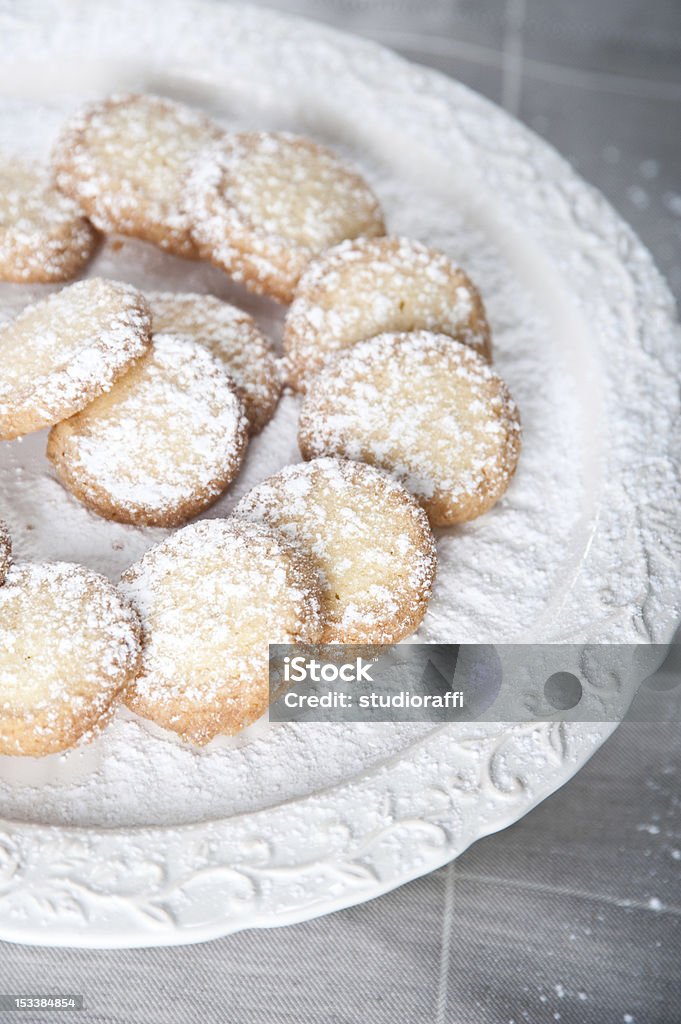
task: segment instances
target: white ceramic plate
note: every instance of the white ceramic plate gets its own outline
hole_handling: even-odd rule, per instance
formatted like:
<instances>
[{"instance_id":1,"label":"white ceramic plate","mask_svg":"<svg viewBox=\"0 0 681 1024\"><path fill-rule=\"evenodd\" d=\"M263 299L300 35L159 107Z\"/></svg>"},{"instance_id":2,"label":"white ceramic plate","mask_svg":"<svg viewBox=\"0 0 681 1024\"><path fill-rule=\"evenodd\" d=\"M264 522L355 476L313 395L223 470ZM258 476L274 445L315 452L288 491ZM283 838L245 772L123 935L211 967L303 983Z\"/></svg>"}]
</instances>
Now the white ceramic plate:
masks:
<instances>
[{"instance_id":1,"label":"white ceramic plate","mask_svg":"<svg viewBox=\"0 0 681 1024\"><path fill-rule=\"evenodd\" d=\"M419 638L430 641L664 642L672 635L678 545L678 444L671 435L678 416L679 337L670 296L640 243L598 194L578 179L557 154L503 112L451 80L409 64L373 44L260 9L191 2L158 5L27 2L3 17L4 55L0 71L0 143L44 153L64 113L87 98L130 87L165 93L205 107L230 123L284 127L317 135L348 151L364 168L385 202L392 231L412 232L451 251L479 280L495 331L497 364L519 400L525 423L525 446L519 473L507 497L488 518L440 537L441 581ZM633 676L585 689L610 722L464 726L260 726L239 741L192 753L124 714L93 747L43 763L0 759L0 938L31 943L100 946L168 944L202 940L242 928L295 922L370 898L455 857L476 838L509 824L568 779L605 739L627 707ZM114 575L160 535L96 521L60 490L44 459L44 435L0 449L0 515L10 520L19 557L73 558ZM183 263L135 243L104 247L93 270L156 287L209 291L246 303L275 337L282 317L272 307L246 297L212 269ZM256 444L233 494L216 510L223 513L248 486L295 456L295 405L289 397ZM3 286L0 303L6 312L40 290Z\"/></svg>"}]
</instances>

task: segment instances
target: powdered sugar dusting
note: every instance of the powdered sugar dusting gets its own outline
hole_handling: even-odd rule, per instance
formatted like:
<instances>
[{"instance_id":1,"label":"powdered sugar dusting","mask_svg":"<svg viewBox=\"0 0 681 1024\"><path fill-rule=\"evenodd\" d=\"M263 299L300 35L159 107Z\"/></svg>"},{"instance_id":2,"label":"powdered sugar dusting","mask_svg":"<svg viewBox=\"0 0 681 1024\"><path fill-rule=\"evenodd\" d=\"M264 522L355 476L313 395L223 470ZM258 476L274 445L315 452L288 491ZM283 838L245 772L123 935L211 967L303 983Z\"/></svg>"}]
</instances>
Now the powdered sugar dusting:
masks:
<instances>
[{"instance_id":1,"label":"powdered sugar dusting","mask_svg":"<svg viewBox=\"0 0 681 1024\"><path fill-rule=\"evenodd\" d=\"M107 580L81 566L64 563L19 563L11 568L0 591L0 704L0 749L5 753L45 753L71 745L87 730L96 726L115 698L133 676L139 656L139 625L134 611Z\"/></svg>"},{"instance_id":2,"label":"powdered sugar dusting","mask_svg":"<svg viewBox=\"0 0 681 1024\"><path fill-rule=\"evenodd\" d=\"M515 470L520 446L520 426L517 408L502 381L474 351L448 337L422 331L399 334L382 334L339 353L310 384L300 415L299 440L305 457L328 454L369 462L392 473L422 502L432 521L440 526L469 520L487 510L505 491Z\"/></svg>"},{"instance_id":3,"label":"powdered sugar dusting","mask_svg":"<svg viewBox=\"0 0 681 1024\"><path fill-rule=\"evenodd\" d=\"M127 701L134 710L198 743L205 743L220 732L236 732L262 715L269 701L268 668L268 643L317 642L321 632L319 585L311 564L272 529L238 519L203 521L177 532L124 574L121 587L141 613L145 639L142 670Z\"/></svg>"},{"instance_id":4,"label":"powdered sugar dusting","mask_svg":"<svg viewBox=\"0 0 681 1024\"><path fill-rule=\"evenodd\" d=\"M96 233L74 201L58 192L51 184L48 174L37 166L5 154L0 159L0 279L19 282L50 282L67 280L75 275L92 255L97 239Z\"/></svg>"},{"instance_id":5,"label":"powdered sugar dusting","mask_svg":"<svg viewBox=\"0 0 681 1024\"><path fill-rule=\"evenodd\" d=\"M186 178L199 151L220 135L220 129L206 117L187 106L151 95L121 94L79 110L61 132L53 153L54 177L59 188L78 202L95 225L103 231L127 234L146 239L185 256L196 255L189 233L189 221L184 206L184 187Z\"/></svg>"},{"instance_id":6,"label":"powdered sugar dusting","mask_svg":"<svg viewBox=\"0 0 681 1024\"><path fill-rule=\"evenodd\" d=\"M166 526L186 519L216 499L236 474L247 446L246 419L234 386L221 361L193 340L177 335L155 334L150 352L133 368L112 393L91 404L80 415L56 426L51 433L48 452L61 478L89 507L119 520Z\"/></svg>"},{"instance_id":7,"label":"powdered sugar dusting","mask_svg":"<svg viewBox=\"0 0 681 1024\"><path fill-rule=\"evenodd\" d=\"M327 359L339 350L380 333L424 329L447 334L474 348L487 358L491 357L490 331L478 291L465 273L443 253L431 249L414 239L387 237L345 241L312 261L300 281L285 322L284 345L289 365L289 378L295 387L303 385L304 380L320 370Z\"/></svg>"},{"instance_id":8,"label":"powdered sugar dusting","mask_svg":"<svg viewBox=\"0 0 681 1024\"><path fill-rule=\"evenodd\" d=\"M366 182L331 151L307 139L287 133L253 132L230 134L200 156L189 180L188 197L194 236L202 254L254 289L289 302L293 288L312 255L346 238L383 233L384 227L379 204Z\"/></svg>"},{"instance_id":9,"label":"powdered sugar dusting","mask_svg":"<svg viewBox=\"0 0 681 1024\"><path fill-rule=\"evenodd\" d=\"M14 321L0 329L0 437L10 439L55 423L83 409L92 400L110 389L116 381L149 347L151 316L142 295L129 285L94 278L76 283L23 310Z\"/></svg>"},{"instance_id":10,"label":"powdered sugar dusting","mask_svg":"<svg viewBox=\"0 0 681 1024\"><path fill-rule=\"evenodd\" d=\"M235 306L221 301L213 296L190 293L147 292L155 332L187 335L193 337L223 361L243 402L252 433L261 430L273 414L281 389L281 377L278 361L272 348L251 316Z\"/></svg>"},{"instance_id":11,"label":"powdered sugar dusting","mask_svg":"<svg viewBox=\"0 0 681 1024\"><path fill-rule=\"evenodd\" d=\"M310 555L322 578L325 627L324 642L367 643L393 643L412 633L425 613L435 573L435 547L425 514L399 484L369 466L324 457L307 464L290 466L261 484L241 500L234 513L279 528Z\"/></svg>"}]
</instances>

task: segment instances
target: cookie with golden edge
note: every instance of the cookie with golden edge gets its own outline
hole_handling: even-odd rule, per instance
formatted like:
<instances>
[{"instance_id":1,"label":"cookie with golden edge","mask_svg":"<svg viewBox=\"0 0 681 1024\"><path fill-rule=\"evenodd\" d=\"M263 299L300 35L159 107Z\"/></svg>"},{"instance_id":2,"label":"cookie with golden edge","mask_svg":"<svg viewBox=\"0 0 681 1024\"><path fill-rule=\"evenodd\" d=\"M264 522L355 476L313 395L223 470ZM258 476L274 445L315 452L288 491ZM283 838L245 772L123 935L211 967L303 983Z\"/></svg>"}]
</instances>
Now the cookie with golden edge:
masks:
<instances>
[{"instance_id":1,"label":"cookie with golden edge","mask_svg":"<svg viewBox=\"0 0 681 1024\"><path fill-rule=\"evenodd\" d=\"M300 412L299 445L305 459L331 454L380 466L401 482L424 507L433 525L444 526L471 520L488 510L505 492L516 469L521 443L519 412L504 382L478 353L444 335L419 331L410 333L384 334L360 343L336 356L318 376L311 380Z\"/></svg>"},{"instance_id":2,"label":"cookie with golden edge","mask_svg":"<svg viewBox=\"0 0 681 1024\"><path fill-rule=\"evenodd\" d=\"M180 525L215 501L238 473L248 442L247 420L233 381L221 361L196 341L180 336L157 334L150 350L109 393L99 398L80 413L52 428L46 451L62 483L87 507L107 519L137 525L168 527Z\"/></svg>"},{"instance_id":3,"label":"cookie with golden edge","mask_svg":"<svg viewBox=\"0 0 681 1024\"><path fill-rule=\"evenodd\" d=\"M68 563L14 564L0 592L0 754L39 757L65 750L106 725L120 696L138 673L140 654L140 623L131 605L107 579L81 566Z\"/></svg>"},{"instance_id":4,"label":"cookie with golden edge","mask_svg":"<svg viewBox=\"0 0 681 1024\"><path fill-rule=\"evenodd\" d=\"M153 95L125 94L114 96L92 104L75 114L65 127L54 148L52 159L54 178L59 189L77 202L93 223L103 232L133 236L155 244L180 256L194 258L197 254L190 235L190 218L184 204L186 179L202 148L214 142L223 131L206 116L182 104Z\"/></svg>"},{"instance_id":5,"label":"cookie with golden edge","mask_svg":"<svg viewBox=\"0 0 681 1024\"><path fill-rule=\"evenodd\" d=\"M75 283L24 309L14 320L0 328L0 440L8 440L49 426L75 414L108 390L150 348L151 318L146 302L140 292L128 285L103 279L94 278Z\"/></svg>"},{"instance_id":6,"label":"cookie with golden edge","mask_svg":"<svg viewBox=\"0 0 681 1024\"><path fill-rule=\"evenodd\" d=\"M299 278L312 256L344 239L383 234L385 229L380 205L363 177L327 148L308 139L285 132L228 133L211 149L205 150L192 171L188 191L188 206L192 211L193 236L202 255L255 292L267 294L281 302L290 302Z\"/></svg>"},{"instance_id":7,"label":"cookie with golden edge","mask_svg":"<svg viewBox=\"0 0 681 1024\"><path fill-rule=\"evenodd\" d=\"M156 293L146 293L152 313L153 330L159 333L188 335L207 347L213 354L221 359L234 382L248 417L251 435L259 432L272 417L279 399L282 383L278 360L271 346L251 316L236 307L211 296L191 293Z\"/></svg>"},{"instance_id":8,"label":"cookie with golden edge","mask_svg":"<svg viewBox=\"0 0 681 1024\"><path fill-rule=\"evenodd\" d=\"M0 519L0 585L3 584L11 563L11 556L12 552L10 535L6 524Z\"/></svg>"},{"instance_id":9,"label":"cookie with golden edge","mask_svg":"<svg viewBox=\"0 0 681 1024\"><path fill-rule=\"evenodd\" d=\"M97 241L97 233L74 201L61 193L52 185L46 173L35 166L13 157L0 157L0 280L18 283L50 283L69 280L77 274L93 254Z\"/></svg>"},{"instance_id":10,"label":"cookie with golden edge","mask_svg":"<svg viewBox=\"0 0 681 1024\"><path fill-rule=\"evenodd\" d=\"M426 613L436 569L436 550L426 514L409 493L396 481L369 465L332 458L319 458L307 463L289 466L260 484L241 500L233 514L279 529L310 556L322 579L323 643L382 644L395 643L414 632Z\"/></svg>"},{"instance_id":11,"label":"cookie with golden edge","mask_svg":"<svg viewBox=\"0 0 681 1024\"><path fill-rule=\"evenodd\" d=\"M491 334L480 294L467 275L444 254L412 239L398 237L359 238L343 242L313 260L299 282L285 322L284 341L288 381L295 389L304 390L306 380L320 370L328 359L338 351L381 333L426 330L446 334L471 347L490 362L492 357Z\"/></svg>"},{"instance_id":12,"label":"cookie with golden edge","mask_svg":"<svg viewBox=\"0 0 681 1024\"><path fill-rule=\"evenodd\" d=\"M280 533L263 525L232 518L201 521L184 528L150 551L123 575L121 589L140 611L144 635L141 673L124 700L133 711L195 744L203 745L220 733L235 734L264 714L269 704L268 644L317 643L322 631L320 582L308 558Z\"/></svg>"}]
</instances>

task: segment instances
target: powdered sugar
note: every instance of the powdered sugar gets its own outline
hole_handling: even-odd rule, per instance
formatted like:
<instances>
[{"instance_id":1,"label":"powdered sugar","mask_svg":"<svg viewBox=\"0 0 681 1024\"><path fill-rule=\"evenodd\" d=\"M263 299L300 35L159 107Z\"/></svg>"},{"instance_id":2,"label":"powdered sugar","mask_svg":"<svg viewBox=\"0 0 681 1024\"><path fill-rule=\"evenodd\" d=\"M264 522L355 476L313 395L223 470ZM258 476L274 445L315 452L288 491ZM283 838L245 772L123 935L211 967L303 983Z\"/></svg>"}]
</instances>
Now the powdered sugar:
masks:
<instances>
[{"instance_id":1,"label":"powdered sugar","mask_svg":"<svg viewBox=\"0 0 681 1024\"><path fill-rule=\"evenodd\" d=\"M152 314L154 332L188 335L195 338L223 361L243 402L252 433L258 432L272 417L281 389L281 378L278 361L272 348L251 317L242 310L209 295L153 292L146 295Z\"/></svg>"},{"instance_id":2,"label":"powdered sugar","mask_svg":"<svg viewBox=\"0 0 681 1024\"><path fill-rule=\"evenodd\" d=\"M187 205L191 213L193 235L203 255L255 290L288 302L297 281L312 255L345 238L384 233L380 205L364 180L329 150L291 133L252 132L230 134L201 154L189 179Z\"/></svg>"},{"instance_id":3,"label":"powdered sugar","mask_svg":"<svg viewBox=\"0 0 681 1024\"><path fill-rule=\"evenodd\" d=\"M302 386L336 351L385 331L410 331L422 329L445 333L474 348L487 358L491 357L491 338L481 299L470 279L446 256L412 239L387 237L343 242L311 263L301 279L285 322L284 345L289 364L289 379L294 386Z\"/></svg>"},{"instance_id":4,"label":"powdered sugar","mask_svg":"<svg viewBox=\"0 0 681 1024\"><path fill-rule=\"evenodd\" d=\"M207 118L187 106L154 96L122 94L80 110L64 128L56 144L53 158L55 179L59 188L78 201L95 225L105 232L119 232L147 239L182 255L195 255L189 232L189 220L184 209L185 180L199 150L219 136L219 129Z\"/></svg>"},{"instance_id":5,"label":"powdered sugar","mask_svg":"<svg viewBox=\"0 0 681 1024\"><path fill-rule=\"evenodd\" d=\"M141 294L128 285L93 278L70 286L23 310L14 321L0 329L0 437L10 439L60 421L84 408L92 400L110 389L118 379L149 347L151 317Z\"/></svg>"},{"instance_id":6,"label":"powdered sugar","mask_svg":"<svg viewBox=\"0 0 681 1024\"><path fill-rule=\"evenodd\" d=\"M261 716L269 702L268 669L268 643L317 642L321 634L319 584L312 565L273 529L238 519L202 521L185 528L148 553L123 576L121 587L140 611L145 636L142 669L127 700L132 709L196 743L205 743L221 732L237 732Z\"/></svg>"},{"instance_id":7,"label":"powdered sugar","mask_svg":"<svg viewBox=\"0 0 681 1024\"><path fill-rule=\"evenodd\" d=\"M43 754L72 745L86 731L96 727L114 699L134 675L139 655L139 622L131 607L106 579L81 566L64 563L18 563L11 568L0 591L0 704L0 748L4 753Z\"/></svg>"},{"instance_id":8,"label":"powdered sugar","mask_svg":"<svg viewBox=\"0 0 681 1024\"><path fill-rule=\"evenodd\" d=\"M89 405L80 415L56 426L50 435L48 454L64 482L91 508L118 521L150 525L172 525L186 520L216 499L236 474L247 446L246 419L234 385L221 360L188 337L156 333L150 350L110 394Z\"/></svg>"},{"instance_id":9,"label":"powdered sugar","mask_svg":"<svg viewBox=\"0 0 681 1024\"><path fill-rule=\"evenodd\" d=\"M47 171L4 153L0 160L0 279L19 282L43 282L62 281L74 276L91 256L98 236L74 201L58 192L51 183Z\"/></svg>"},{"instance_id":10,"label":"powdered sugar","mask_svg":"<svg viewBox=\"0 0 681 1024\"><path fill-rule=\"evenodd\" d=\"M425 514L399 485L371 467L324 457L307 464L290 466L262 483L242 499L234 513L280 529L311 556L322 578L325 627L323 642L366 643L392 643L412 633L425 613L435 573L435 548Z\"/></svg>"},{"instance_id":11,"label":"powdered sugar","mask_svg":"<svg viewBox=\"0 0 681 1024\"><path fill-rule=\"evenodd\" d=\"M382 334L340 352L310 384L300 414L299 442L305 457L328 454L365 461L387 470L424 504L432 523L443 525L467 521L485 512L505 491L514 472L520 447L520 429L517 409L504 384L476 352L446 336L421 330L403 334Z\"/></svg>"}]
</instances>

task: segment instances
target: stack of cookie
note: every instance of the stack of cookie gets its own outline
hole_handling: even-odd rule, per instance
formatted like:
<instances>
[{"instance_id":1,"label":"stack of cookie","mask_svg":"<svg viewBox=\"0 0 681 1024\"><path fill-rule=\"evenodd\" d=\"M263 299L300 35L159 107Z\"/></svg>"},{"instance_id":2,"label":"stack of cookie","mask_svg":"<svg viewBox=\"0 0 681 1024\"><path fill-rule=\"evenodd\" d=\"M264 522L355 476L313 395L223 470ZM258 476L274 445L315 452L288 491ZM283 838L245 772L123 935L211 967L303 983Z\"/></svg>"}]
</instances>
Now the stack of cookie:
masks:
<instances>
[{"instance_id":1,"label":"stack of cookie","mask_svg":"<svg viewBox=\"0 0 681 1024\"><path fill-rule=\"evenodd\" d=\"M58 189L77 203L97 229L142 238L182 257L207 259L255 291L289 303L299 277L312 256L347 238L384 234L384 226L379 204L366 182L331 151L307 139L284 132L226 132L204 116L181 105L154 96L124 95L87 107L67 125L54 150L54 176Z\"/></svg>"},{"instance_id":2,"label":"stack of cookie","mask_svg":"<svg viewBox=\"0 0 681 1024\"><path fill-rule=\"evenodd\" d=\"M345 241L312 261L300 280L285 322L284 341L289 385L305 394L300 416L298 441L304 458L332 455L377 465L402 482L426 510L432 525L447 526L471 520L486 511L504 494L515 471L520 449L520 422L517 409L503 380L491 370L491 334L480 295L466 274L442 254L410 239L388 237Z\"/></svg>"},{"instance_id":3,"label":"stack of cookie","mask_svg":"<svg viewBox=\"0 0 681 1024\"><path fill-rule=\"evenodd\" d=\"M302 396L298 441L306 462L285 468L244 497L230 518L198 521L170 536L124 573L118 589L81 566L11 564L8 534L0 523L0 650L12 652L0 659L0 753L33 754L61 750L106 724L118 700L194 744L241 730L266 711L268 643L395 643L416 630L426 611L435 576L436 552L431 527L465 522L488 510L504 493L516 468L520 445L519 416L505 384L491 369L491 336L481 298L471 280L445 256L413 240L387 237L379 204L366 182L328 149L287 133L228 133L200 113L158 97L126 95L92 105L70 121L55 147L52 182L35 171L0 172L0 277L17 281L64 281L81 270L95 246L98 232L132 235L187 259L207 259L256 292L288 304L282 361L247 313L207 295L158 293L145 296L131 286L95 278L81 281L27 308L0 335L0 441L50 427L47 452L64 487L97 515L136 526L178 527L212 504L239 472L250 438L273 417L283 382Z\"/></svg>"},{"instance_id":4,"label":"stack of cookie","mask_svg":"<svg viewBox=\"0 0 681 1024\"><path fill-rule=\"evenodd\" d=\"M151 306L140 292L130 286L95 278L78 282L25 309L0 335L0 440L9 440L50 426L47 450L62 482L93 511L119 522L170 527L185 521L214 501L235 476L245 453L250 429L255 429L272 413L279 387L275 356L250 319L216 301L217 310L195 297L152 297ZM200 302L203 320L224 321L219 339L210 341L210 327L196 318L196 332L207 341L199 343L182 321L189 305ZM163 329L154 334L153 307L157 307Z\"/></svg>"}]
</instances>

